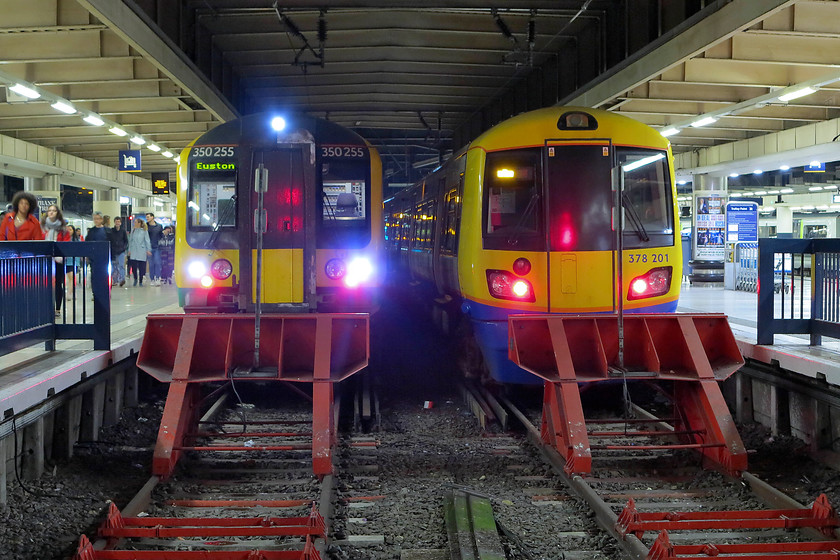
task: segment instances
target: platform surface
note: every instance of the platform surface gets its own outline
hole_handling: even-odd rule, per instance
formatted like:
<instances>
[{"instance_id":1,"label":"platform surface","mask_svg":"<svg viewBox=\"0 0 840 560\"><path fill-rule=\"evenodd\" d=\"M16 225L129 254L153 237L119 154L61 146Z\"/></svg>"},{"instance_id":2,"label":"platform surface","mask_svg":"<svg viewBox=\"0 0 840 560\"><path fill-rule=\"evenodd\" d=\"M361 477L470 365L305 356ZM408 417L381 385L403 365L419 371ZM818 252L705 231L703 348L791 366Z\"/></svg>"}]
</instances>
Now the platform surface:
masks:
<instances>
[{"instance_id":1,"label":"platform surface","mask_svg":"<svg viewBox=\"0 0 840 560\"><path fill-rule=\"evenodd\" d=\"M92 341L58 341L54 352L45 352L43 343L0 357L0 416L10 409L18 413L38 404L52 394L57 394L88 376L94 375L105 368L138 352L146 324L146 316L151 313L178 313L183 312L177 303L177 289L173 284L159 287L132 287L114 288L111 293L111 351L94 351ZM92 303L85 306L88 314L92 313Z\"/></svg>"},{"instance_id":2,"label":"platform surface","mask_svg":"<svg viewBox=\"0 0 840 560\"><path fill-rule=\"evenodd\" d=\"M757 345L757 294L740 291L725 290L721 287L695 286L683 283L677 312L724 313L728 315L730 325L743 355L767 364L777 364L782 368L816 379L823 379L832 384L840 386L840 342L824 336L821 346L810 346L809 335L776 335L774 345ZM807 299L805 304L810 305Z\"/></svg>"}]
</instances>

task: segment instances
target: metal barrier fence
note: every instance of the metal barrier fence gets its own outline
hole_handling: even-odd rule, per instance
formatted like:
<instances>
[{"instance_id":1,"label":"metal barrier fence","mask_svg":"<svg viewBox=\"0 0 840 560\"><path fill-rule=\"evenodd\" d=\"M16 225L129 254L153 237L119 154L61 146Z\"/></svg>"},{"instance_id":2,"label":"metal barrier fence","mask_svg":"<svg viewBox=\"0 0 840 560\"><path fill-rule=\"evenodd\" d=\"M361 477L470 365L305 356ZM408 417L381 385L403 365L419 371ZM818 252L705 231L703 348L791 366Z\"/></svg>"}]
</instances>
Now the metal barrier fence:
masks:
<instances>
[{"instance_id":1,"label":"metal barrier fence","mask_svg":"<svg viewBox=\"0 0 840 560\"><path fill-rule=\"evenodd\" d=\"M737 243L735 250L735 263L737 267L736 276L735 289L737 290L756 293L758 286L758 243Z\"/></svg>"},{"instance_id":2,"label":"metal barrier fence","mask_svg":"<svg viewBox=\"0 0 840 560\"><path fill-rule=\"evenodd\" d=\"M46 350L54 350L56 339L92 339L96 350L110 350L110 321L109 276L110 254L108 242L94 242L4 241L0 244L0 356L44 341ZM60 290L62 302L60 312L55 312L58 292L55 288L57 273L65 277L64 290ZM78 270L74 265L66 276L67 266L65 262L79 262ZM85 262L90 269L90 281L86 272Z\"/></svg>"},{"instance_id":3,"label":"metal barrier fence","mask_svg":"<svg viewBox=\"0 0 840 560\"><path fill-rule=\"evenodd\" d=\"M758 295L757 344L773 344L775 334L809 334L811 345L820 345L822 335L840 339L840 239L760 239L758 255L759 285Z\"/></svg>"}]
</instances>

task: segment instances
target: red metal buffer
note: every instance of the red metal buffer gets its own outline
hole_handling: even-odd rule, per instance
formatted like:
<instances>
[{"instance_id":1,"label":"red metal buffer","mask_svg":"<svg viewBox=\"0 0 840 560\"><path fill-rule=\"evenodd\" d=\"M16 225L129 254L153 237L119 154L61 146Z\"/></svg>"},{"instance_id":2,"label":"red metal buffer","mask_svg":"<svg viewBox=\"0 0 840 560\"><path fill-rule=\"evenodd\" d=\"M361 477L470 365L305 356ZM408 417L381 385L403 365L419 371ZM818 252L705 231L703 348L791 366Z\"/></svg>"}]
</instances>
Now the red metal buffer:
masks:
<instances>
[{"instance_id":1,"label":"red metal buffer","mask_svg":"<svg viewBox=\"0 0 840 560\"><path fill-rule=\"evenodd\" d=\"M255 319L253 314L179 315L149 315L137 365L157 379L170 384L153 459L153 474L166 478L171 475L182 451L207 449L193 446L197 433L202 384L227 381L244 382L251 381L308 382L313 384L313 413L312 444L313 472L320 477L332 473L332 448L336 441L333 407L333 385L366 367L369 359L369 314L313 314L262 314L260 326L259 367L254 368ZM223 450L236 451L285 450L294 446L227 447Z\"/></svg>"},{"instance_id":2,"label":"red metal buffer","mask_svg":"<svg viewBox=\"0 0 840 560\"><path fill-rule=\"evenodd\" d=\"M578 385L620 379L672 382L671 396L675 418L668 420L674 426L671 434L679 440L679 445L651 446L646 448L696 448L712 461L734 475L746 469L747 455L717 383L739 369L744 362L724 314L634 314L624 316L624 369L618 366L618 317L614 315L519 315L509 317L509 357L519 366L545 379L541 434L543 442L555 448L567 460L565 470L569 473L590 473L592 459L589 438ZM650 432L622 432L623 436L650 435ZM639 446L626 446L629 449L645 449ZM625 446L608 446L612 449L619 449Z\"/></svg>"}]
</instances>

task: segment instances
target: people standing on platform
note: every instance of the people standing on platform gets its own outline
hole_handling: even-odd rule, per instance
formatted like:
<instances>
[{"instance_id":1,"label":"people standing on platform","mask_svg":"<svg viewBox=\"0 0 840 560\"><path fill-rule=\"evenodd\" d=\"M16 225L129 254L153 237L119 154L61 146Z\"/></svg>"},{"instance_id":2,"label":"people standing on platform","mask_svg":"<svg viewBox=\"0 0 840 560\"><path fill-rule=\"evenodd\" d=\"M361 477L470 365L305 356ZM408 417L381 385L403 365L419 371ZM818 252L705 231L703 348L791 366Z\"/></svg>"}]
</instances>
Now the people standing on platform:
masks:
<instances>
[{"instance_id":1,"label":"people standing on platform","mask_svg":"<svg viewBox=\"0 0 840 560\"><path fill-rule=\"evenodd\" d=\"M175 237L173 233L172 228L167 226L163 230L163 235L159 243L159 248L161 260L161 273L160 284L166 283L172 285L172 278L174 270L174 257Z\"/></svg>"},{"instance_id":2,"label":"people standing on platform","mask_svg":"<svg viewBox=\"0 0 840 560\"><path fill-rule=\"evenodd\" d=\"M70 277L66 279L66 284L75 288L76 280L76 273L79 273L78 267L82 265L83 258L79 257L68 257L65 261L66 274ZM79 229L69 223L67 226L67 231L70 237L69 241L76 242L80 242L84 240Z\"/></svg>"},{"instance_id":3,"label":"people standing on platform","mask_svg":"<svg viewBox=\"0 0 840 560\"><path fill-rule=\"evenodd\" d=\"M14 196L11 204L13 209L7 213L0 225L0 240L43 240L43 234L39 220L31 213L37 206L37 198L29 192L19 191Z\"/></svg>"},{"instance_id":4,"label":"people standing on platform","mask_svg":"<svg viewBox=\"0 0 840 560\"><path fill-rule=\"evenodd\" d=\"M86 241L108 241L107 232L104 226L104 218L101 212L97 211L93 213L93 226L87 230Z\"/></svg>"},{"instance_id":5,"label":"people standing on platform","mask_svg":"<svg viewBox=\"0 0 840 560\"><path fill-rule=\"evenodd\" d=\"M41 218L41 225L45 241L71 241L71 235L67 230L67 224L60 209L55 205L50 205L45 213ZM55 266L54 278L56 315L60 314L65 294L65 259L59 256L54 258Z\"/></svg>"},{"instance_id":6,"label":"people standing on platform","mask_svg":"<svg viewBox=\"0 0 840 560\"><path fill-rule=\"evenodd\" d=\"M159 242L163 235L163 227L155 221L155 214L147 211L146 215L149 240L151 244L151 255L149 265L149 275L152 286L159 286L161 275L161 263L159 247Z\"/></svg>"},{"instance_id":7,"label":"people standing on platform","mask_svg":"<svg viewBox=\"0 0 840 560\"><path fill-rule=\"evenodd\" d=\"M134 222L134 226L128 238L128 249L127 254L132 271L134 282L134 286L138 286L138 275L139 277L139 286L143 287L143 278L145 274L147 260L152 254L152 250L148 234L144 222L138 218Z\"/></svg>"},{"instance_id":8,"label":"people standing on platform","mask_svg":"<svg viewBox=\"0 0 840 560\"><path fill-rule=\"evenodd\" d=\"M109 236L111 255L112 279L112 286L119 285L121 288L125 283L125 264L126 252L128 248L128 237L126 232L122 227L122 220L119 216L114 218L114 226L109 231Z\"/></svg>"}]
</instances>

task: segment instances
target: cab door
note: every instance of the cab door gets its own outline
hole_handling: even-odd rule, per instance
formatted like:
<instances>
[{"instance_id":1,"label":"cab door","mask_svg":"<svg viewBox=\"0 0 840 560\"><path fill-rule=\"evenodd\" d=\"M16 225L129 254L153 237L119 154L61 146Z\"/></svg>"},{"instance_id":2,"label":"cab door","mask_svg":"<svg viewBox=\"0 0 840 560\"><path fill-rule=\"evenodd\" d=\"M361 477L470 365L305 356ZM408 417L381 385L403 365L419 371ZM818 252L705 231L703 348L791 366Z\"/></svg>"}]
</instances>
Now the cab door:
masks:
<instances>
[{"instance_id":1,"label":"cab door","mask_svg":"<svg viewBox=\"0 0 840 560\"><path fill-rule=\"evenodd\" d=\"M548 250L549 307L551 312L567 313L586 312L616 312L615 234L612 223L614 196L611 184L612 147L608 141L576 141L548 140L544 150L544 186L547 198Z\"/></svg>"},{"instance_id":2,"label":"cab door","mask_svg":"<svg viewBox=\"0 0 840 560\"><path fill-rule=\"evenodd\" d=\"M252 246L252 297L256 302L256 289L260 285L260 302L267 305L292 306L305 303L311 290L311 272L304 264L310 250L314 256L314 225L307 218L307 210L315 207L311 199L316 189L307 183L314 181L313 164L309 161L310 144L296 145L279 145L275 148L254 151L252 167L256 173L261 167L266 173L266 189L263 195L263 208L264 230L262 244L262 261L258 271L257 241ZM256 189L251 189L252 226L251 231L255 237L261 221L257 211L259 194Z\"/></svg>"}]
</instances>

